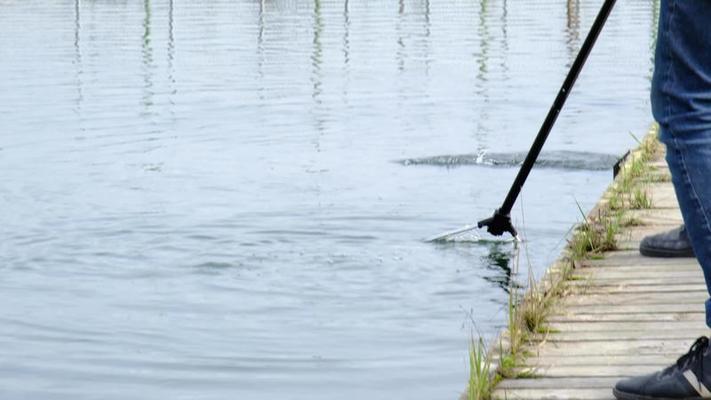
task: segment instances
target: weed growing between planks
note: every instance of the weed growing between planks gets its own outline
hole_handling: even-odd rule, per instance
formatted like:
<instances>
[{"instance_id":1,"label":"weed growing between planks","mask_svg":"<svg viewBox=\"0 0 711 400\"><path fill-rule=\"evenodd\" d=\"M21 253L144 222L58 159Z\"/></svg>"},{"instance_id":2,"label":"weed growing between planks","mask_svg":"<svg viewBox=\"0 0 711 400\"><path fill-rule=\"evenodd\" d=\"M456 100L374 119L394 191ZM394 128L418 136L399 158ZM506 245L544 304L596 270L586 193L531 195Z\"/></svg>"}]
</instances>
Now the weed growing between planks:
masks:
<instances>
[{"instance_id":1,"label":"weed growing between planks","mask_svg":"<svg viewBox=\"0 0 711 400\"><path fill-rule=\"evenodd\" d=\"M470 345L469 354L469 363L470 370L468 386L468 399L473 400L490 400L492 391L497 381L496 376L492 375L492 362L489 356L488 348L481 337L477 340L472 340Z\"/></svg>"}]
</instances>

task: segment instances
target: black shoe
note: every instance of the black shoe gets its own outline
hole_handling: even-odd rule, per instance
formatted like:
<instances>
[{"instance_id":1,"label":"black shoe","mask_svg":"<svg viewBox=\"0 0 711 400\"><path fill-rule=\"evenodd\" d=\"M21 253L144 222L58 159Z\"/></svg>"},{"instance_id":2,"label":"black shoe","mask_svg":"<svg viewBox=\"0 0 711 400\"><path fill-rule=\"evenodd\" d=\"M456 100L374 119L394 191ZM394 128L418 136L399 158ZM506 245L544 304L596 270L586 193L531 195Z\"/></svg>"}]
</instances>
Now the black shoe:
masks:
<instances>
[{"instance_id":1,"label":"black shoe","mask_svg":"<svg viewBox=\"0 0 711 400\"><path fill-rule=\"evenodd\" d=\"M708 337L700 337L691 347L688 353L679 358L675 364L655 373L639 377L625 379L618 382L612 391L617 400L692 400L711 399L711 393L708 388L711 387L711 354L708 353L709 341Z\"/></svg>"},{"instance_id":2,"label":"black shoe","mask_svg":"<svg viewBox=\"0 0 711 400\"><path fill-rule=\"evenodd\" d=\"M684 224L679 227L669 231L645 237L640 244L640 253L645 256L652 257L662 257L666 258L673 257L694 257L694 253L685 229Z\"/></svg>"}]
</instances>

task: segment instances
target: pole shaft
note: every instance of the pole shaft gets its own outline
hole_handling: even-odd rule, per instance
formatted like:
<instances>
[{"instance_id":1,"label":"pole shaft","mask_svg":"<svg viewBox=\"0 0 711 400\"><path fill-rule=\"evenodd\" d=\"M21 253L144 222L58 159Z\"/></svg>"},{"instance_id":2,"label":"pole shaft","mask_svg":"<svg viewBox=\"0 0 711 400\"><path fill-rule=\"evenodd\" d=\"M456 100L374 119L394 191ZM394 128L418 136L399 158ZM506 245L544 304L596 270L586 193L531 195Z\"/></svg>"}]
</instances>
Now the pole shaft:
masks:
<instances>
[{"instance_id":1,"label":"pole shaft","mask_svg":"<svg viewBox=\"0 0 711 400\"><path fill-rule=\"evenodd\" d=\"M546 140L556 121L558 116L566 101L581 71L615 4L616 0L605 0L571 68L532 145L530 150L521 167L512 185L500 210L505 215L510 214L512 208L529 174L535 163Z\"/></svg>"}]
</instances>

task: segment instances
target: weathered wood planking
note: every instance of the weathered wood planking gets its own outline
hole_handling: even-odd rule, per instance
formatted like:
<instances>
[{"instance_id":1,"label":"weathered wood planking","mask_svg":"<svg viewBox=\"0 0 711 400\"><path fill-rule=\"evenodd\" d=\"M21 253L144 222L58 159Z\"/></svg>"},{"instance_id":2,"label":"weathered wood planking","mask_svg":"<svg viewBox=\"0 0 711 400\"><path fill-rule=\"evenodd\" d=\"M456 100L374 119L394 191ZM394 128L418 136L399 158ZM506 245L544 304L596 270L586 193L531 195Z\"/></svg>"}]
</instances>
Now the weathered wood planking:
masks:
<instances>
[{"instance_id":1,"label":"weathered wood planking","mask_svg":"<svg viewBox=\"0 0 711 400\"><path fill-rule=\"evenodd\" d=\"M549 321L550 333L540 335L529 349L529 356L519 370L525 376L536 376L528 379L506 379L499 383L494 393L494 398L532 400L552 399L579 400L613 400L611 390L617 380L630 374L652 372L669 365L685 352L697 336L709 333L705 324L704 301L709 297L702 273L695 259L658 259L642 257L637 250L640 240L646 235L668 229L682 223L671 182L655 183L648 185L653 202L654 209L628 211L629 215L641 221L644 225L625 228L618 238L623 250L606 253L603 259L585 261L574 273L575 280L569 283L569 293L557 305ZM662 174L668 174L661 162L654 162Z\"/></svg>"}]
</instances>

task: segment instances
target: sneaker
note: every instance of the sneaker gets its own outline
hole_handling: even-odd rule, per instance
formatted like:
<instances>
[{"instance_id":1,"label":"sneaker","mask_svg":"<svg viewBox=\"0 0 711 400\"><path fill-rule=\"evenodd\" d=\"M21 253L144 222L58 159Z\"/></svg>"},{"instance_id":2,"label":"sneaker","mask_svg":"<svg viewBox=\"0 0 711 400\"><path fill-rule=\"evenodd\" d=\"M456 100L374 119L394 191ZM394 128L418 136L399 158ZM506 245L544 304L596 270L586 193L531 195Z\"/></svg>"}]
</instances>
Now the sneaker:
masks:
<instances>
[{"instance_id":1,"label":"sneaker","mask_svg":"<svg viewBox=\"0 0 711 400\"><path fill-rule=\"evenodd\" d=\"M616 399L621 400L692 400L711 399L711 391L707 388L711 387L711 354L706 354L709 347L709 339L701 336L691 347L688 353L679 358L674 365L652 374L620 380L613 389L613 393Z\"/></svg>"},{"instance_id":2,"label":"sneaker","mask_svg":"<svg viewBox=\"0 0 711 400\"><path fill-rule=\"evenodd\" d=\"M648 236L643 239L640 244L640 252L643 256L654 257L694 257L694 253L687 234L684 225L666 232Z\"/></svg>"}]
</instances>

